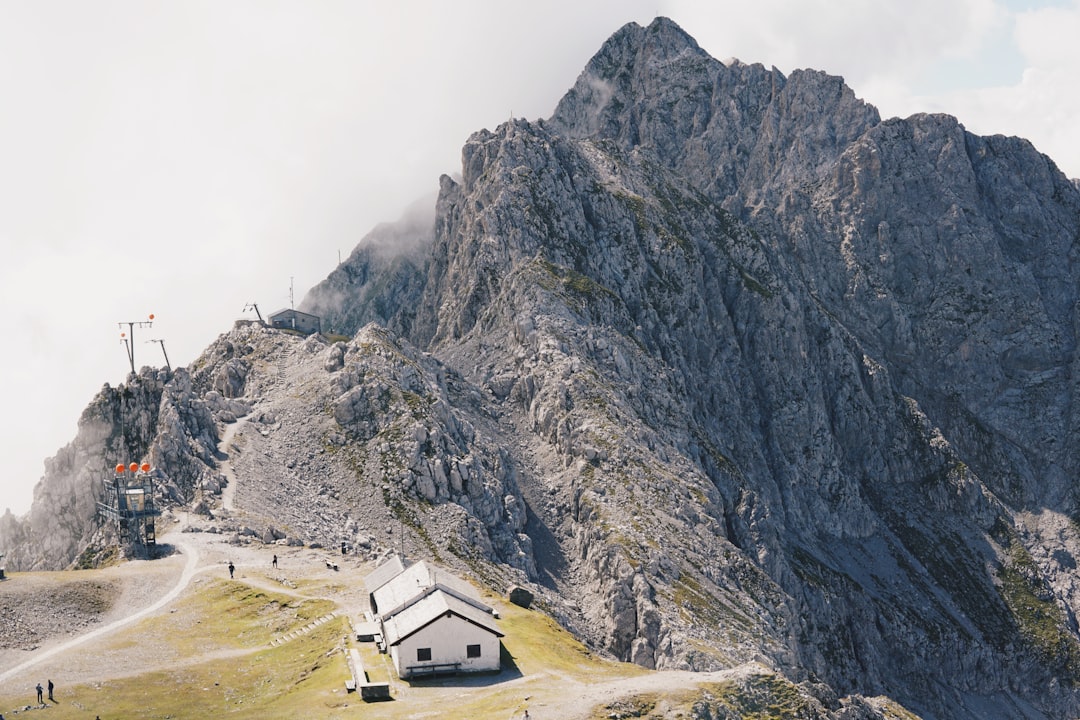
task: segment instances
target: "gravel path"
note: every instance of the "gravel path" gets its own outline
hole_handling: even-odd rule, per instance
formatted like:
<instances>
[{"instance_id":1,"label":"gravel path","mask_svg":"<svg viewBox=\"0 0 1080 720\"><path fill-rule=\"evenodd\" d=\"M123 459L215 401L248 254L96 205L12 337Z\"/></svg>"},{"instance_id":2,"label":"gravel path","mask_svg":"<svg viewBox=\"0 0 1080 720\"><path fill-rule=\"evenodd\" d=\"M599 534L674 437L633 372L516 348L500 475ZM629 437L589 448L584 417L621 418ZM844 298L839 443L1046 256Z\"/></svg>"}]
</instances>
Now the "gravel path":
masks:
<instances>
[{"instance_id":1,"label":"gravel path","mask_svg":"<svg viewBox=\"0 0 1080 720\"><path fill-rule=\"evenodd\" d=\"M35 653L29 658L10 669L0 673L0 683L5 682L32 667L53 657L69 651L81 644L89 642L131 623L135 622L156 612L175 599L187 586L195 575L198 565L199 555L192 545L178 540L175 544L187 559L177 583L167 592L150 605L132 613L107 623L74 638Z\"/></svg>"},{"instance_id":2,"label":"gravel path","mask_svg":"<svg viewBox=\"0 0 1080 720\"><path fill-rule=\"evenodd\" d=\"M239 429L246 422L246 418L240 418L236 421L226 425L218 445L219 456L225 458L219 462L219 471L226 479L226 484L222 491L221 497L222 507L229 511L234 510L234 502L237 484L236 477L232 467L231 456L230 452L233 438Z\"/></svg>"}]
</instances>

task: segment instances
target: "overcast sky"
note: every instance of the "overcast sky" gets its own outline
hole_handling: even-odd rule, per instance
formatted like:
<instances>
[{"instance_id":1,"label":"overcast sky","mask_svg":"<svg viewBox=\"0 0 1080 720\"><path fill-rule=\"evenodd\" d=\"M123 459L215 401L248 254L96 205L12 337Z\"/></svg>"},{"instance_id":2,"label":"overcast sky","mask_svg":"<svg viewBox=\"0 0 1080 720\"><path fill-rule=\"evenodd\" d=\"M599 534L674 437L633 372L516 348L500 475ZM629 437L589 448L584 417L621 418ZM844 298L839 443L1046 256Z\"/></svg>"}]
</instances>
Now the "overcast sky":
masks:
<instances>
[{"instance_id":1,"label":"overcast sky","mask_svg":"<svg viewBox=\"0 0 1080 720\"><path fill-rule=\"evenodd\" d=\"M152 328L135 330L135 365L164 365L160 339L173 365L188 365L254 301L264 313L289 306L291 282L297 303L376 223L396 219L412 200L436 190L439 174L459 172L461 146L471 133L513 117L546 118L605 39L627 21L646 24L659 14L673 18L713 56L773 65L785 73L807 66L838 75L886 117L928 111L954 114L974 133L1024 135L1072 177L1080 177L1080 44L1080 0L1021 2L1014 0L766 0L723 2L549 0L545 3L479 0L449 2L98 1L0 0L0 285L6 322L0 372L2 378L0 508L26 513L46 458L74 439L78 416L104 383L121 384L130 368L117 324L156 316Z\"/></svg>"}]
</instances>

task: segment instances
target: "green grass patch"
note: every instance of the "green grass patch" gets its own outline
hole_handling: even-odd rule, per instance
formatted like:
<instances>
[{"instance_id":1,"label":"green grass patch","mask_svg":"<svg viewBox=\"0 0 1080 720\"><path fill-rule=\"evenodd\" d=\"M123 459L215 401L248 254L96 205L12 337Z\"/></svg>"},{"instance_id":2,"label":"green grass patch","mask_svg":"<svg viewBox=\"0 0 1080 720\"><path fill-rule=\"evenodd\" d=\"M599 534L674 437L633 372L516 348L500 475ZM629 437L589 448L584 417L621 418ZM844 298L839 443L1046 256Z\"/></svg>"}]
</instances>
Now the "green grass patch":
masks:
<instances>
[{"instance_id":1,"label":"green grass patch","mask_svg":"<svg viewBox=\"0 0 1080 720\"><path fill-rule=\"evenodd\" d=\"M554 291L559 285L567 291L588 300L596 300L605 297L619 302L620 298L617 293L587 276L571 268L562 267L543 258L538 258L537 262L550 277L547 281L541 280L539 285L550 291ZM559 280L558 284L551 282L552 279Z\"/></svg>"},{"instance_id":2,"label":"green grass patch","mask_svg":"<svg viewBox=\"0 0 1080 720\"><path fill-rule=\"evenodd\" d=\"M800 692L796 685L781 677L773 674L758 674L742 679L702 687L698 701L717 709L727 710L743 720L794 720L804 718L818 717L814 704Z\"/></svg>"},{"instance_id":3,"label":"green grass patch","mask_svg":"<svg viewBox=\"0 0 1080 720\"><path fill-rule=\"evenodd\" d=\"M817 704L802 693L796 685L777 675L769 673L760 673L720 683L706 683L697 687L662 693L643 693L611 701L594 708L588 720L610 720L614 718L651 718L655 719L676 717L697 718L738 718L742 720L809 720L821 717Z\"/></svg>"},{"instance_id":4,"label":"green grass patch","mask_svg":"<svg viewBox=\"0 0 1080 720\"><path fill-rule=\"evenodd\" d=\"M184 718L225 717L236 718L306 717L332 718L349 716L347 705L360 703L345 696L344 683L349 676L346 663L337 645L346 631L344 620L324 624L310 633L280 647L194 664L177 664L176 668L147 673L142 675L64 689L61 703L50 708L49 716L53 718L77 717Z\"/></svg>"},{"instance_id":5,"label":"green grass patch","mask_svg":"<svg viewBox=\"0 0 1080 720\"><path fill-rule=\"evenodd\" d=\"M641 694L609 702L598 708L592 713L591 718L598 720L609 720L613 718L631 718L668 717L667 713L654 715L655 710L660 702L660 697L656 694ZM689 693L678 693L676 701L680 705L685 703L685 698L689 697Z\"/></svg>"},{"instance_id":6,"label":"green grass patch","mask_svg":"<svg viewBox=\"0 0 1080 720\"><path fill-rule=\"evenodd\" d=\"M1065 614L1055 601L1053 593L1048 588L1034 560L1016 536L1011 536L1006 550L1007 558L996 574L1000 585L1000 593L1022 634L1031 644L1039 656L1058 670L1061 679L1074 686L1080 678L1080 644L1069 630Z\"/></svg>"},{"instance_id":7,"label":"green grass patch","mask_svg":"<svg viewBox=\"0 0 1080 720\"><path fill-rule=\"evenodd\" d=\"M725 627L734 627L747 632L757 627L755 621L746 615L735 610L704 590L696 579L688 572L683 572L673 586L672 600L679 608L684 618L708 627L720 628Z\"/></svg>"},{"instance_id":8,"label":"green grass patch","mask_svg":"<svg viewBox=\"0 0 1080 720\"><path fill-rule=\"evenodd\" d=\"M73 565L74 569L79 570L94 569L112 566L119 564L120 558L119 547L115 545L103 546L99 546L91 544L86 547L78 557Z\"/></svg>"},{"instance_id":9,"label":"green grass patch","mask_svg":"<svg viewBox=\"0 0 1080 720\"><path fill-rule=\"evenodd\" d=\"M175 638L176 642L183 644L195 637L203 638L223 647L251 648L268 643L276 636L292 631L333 610L335 605L328 600L302 599L257 588L238 581L213 580L205 583L198 593L182 602L175 613L159 616L147 622L145 631Z\"/></svg>"},{"instance_id":10,"label":"green grass patch","mask_svg":"<svg viewBox=\"0 0 1080 720\"><path fill-rule=\"evenodd\" d=\"M594 653L546 614L533 610L527 610L511 604L499 609L502 614L499 624L504 634L503 645L513 662L523 674L528 675L542 671L573 673L577 676L593 679L598 678L632 677L649 671L635 665L610 661Z\"/></svg>"}]
</instances>

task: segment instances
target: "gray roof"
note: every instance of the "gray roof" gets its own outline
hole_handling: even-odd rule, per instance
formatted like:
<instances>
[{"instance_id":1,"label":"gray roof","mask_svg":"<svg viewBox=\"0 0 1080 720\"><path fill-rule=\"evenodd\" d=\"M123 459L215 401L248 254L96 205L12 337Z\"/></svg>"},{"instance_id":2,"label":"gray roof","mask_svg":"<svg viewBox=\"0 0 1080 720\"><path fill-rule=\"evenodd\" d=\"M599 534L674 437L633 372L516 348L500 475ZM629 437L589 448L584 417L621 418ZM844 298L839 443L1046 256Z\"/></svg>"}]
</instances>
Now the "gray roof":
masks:
<instances>
[{"instance_id":1,"label":"gray roof","mask_svg":"<svg viewBox=\"0 0 1080 720\"><path fill-rule=\"evenodd\" d=\"M319 320L321 317L290 308L285 308L269 314L268 318L272 319L276 317L291 315L304 316Z\"/></svg>"},{"instance_id":2,"label":"gray roof","mask_svg":"<svg viewBox=\"0 0 1080 720\"><path fill-rule=\"evenodd\" d=\"M482 602L471 585L448 572L435 569L424 560L412 565L370 591L374 597L378 613L385 617L393 614L409 606L432 588L438 588L485 612L490 612L491 608Z\"/></svg>"},{"instance_id":3,"label":"gray roof","mask_svg":"<svg viewBox=\"0 0 1080 720\"><path fill-rule=\"evenodd\" d=\"M395 555L378 567L364 578L365 586L369 593L373 593L402 572L405 568L400 558Z\"/></svg>"},{"instance_id":4,"label":"gray roof","mask_svg":"<svg viewBox=\"0 0 1080 720\"><path fill-rule=\"evenodd\" d=\"M456 596L436 587L417 601L390 617L384 617L383 624L384 636L388 645L395 645L444 616L452 614L499 637L504 637L491 614Z\"/></svg>"}]
</instances>

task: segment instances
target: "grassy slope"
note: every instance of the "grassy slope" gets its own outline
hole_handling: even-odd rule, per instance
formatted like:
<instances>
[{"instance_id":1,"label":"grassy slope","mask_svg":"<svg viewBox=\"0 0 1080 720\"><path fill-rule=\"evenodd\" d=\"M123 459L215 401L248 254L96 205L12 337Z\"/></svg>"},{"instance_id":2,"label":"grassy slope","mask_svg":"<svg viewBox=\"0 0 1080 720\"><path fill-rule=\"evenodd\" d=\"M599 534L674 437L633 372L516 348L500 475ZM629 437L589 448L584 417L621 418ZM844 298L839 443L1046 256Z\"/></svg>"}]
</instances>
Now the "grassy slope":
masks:
<instances>
[{"instance_id":1,"label":"grassy slope","mask_svg":"<svg viewBox=\"0 0 1080 720\"><path fill-rule=\"evenodd\" d=\"M389 720L432 717L449 720L519 717L526 706L538 716L641 717L686 717L695 704L747 718L807 718L819 716L789 682L767 673L753 674L735 683L713 684L619 697L615 692L593 692L605 683L622 680L645 681L651 673L634 665L612 662L595 655L544 614L486 599L502 609L503 671L498 675L457 677L408 683L395 678L388 659L369 644L356 644L342 615L278 646L269 645L272 639L304 627L335 608L329 599L305 599L222 579L198 582L167 611L102 641L91 649L103 662L119 653L147 653L146 673L62 688L58 704L49 704L48 718L252 718L340 718L361 716ZM394 701L369 705L344 689L349 675L344 650L359 648L370 682L389 682ZM0 688L0 712L10 719L28 698L11 695L11 688ZM155 638L152 652L145 648L146 638Z\"/></svg>"},{"instance_id":2,"label":"grassy slope","mask_svg":"<svg viewBox=\"0 0 1080 720\"><path fill-rule=\"evenodd\" d=\"M353 641L345 617L338 617L282 645L270 647L270 641L333 610L331 601L305 600L231 581L215 580L198 583L166 612L108 638L95 651L105 658L114 653L140 653L140 638L156 638L155 650L148 654L147 665L165 664L138 675L63 688L60 704L50 705L49 718L192 718L224 716L238 718L355 716L358 705L371 709L366 715L383 718L414 717L432 702L439 702L441 718L503 717L514 711L524 697L552 690L552 675L572 674L593 679L630 676L645 672L636 666L608 662L591 653L545 615L509 606L500 622L505 633L504 656L509 668L501 676L407 684L392 675L387 657ZM344 684L349 675L343 649L359 646L371 681L391 683L395 702L366 706L356 694L346 694ZM0 688L0 711L7 715L26 704L27 699ZM452 707L440 703L448 695L456 697Z\"/></svg>"}]
</instances>

